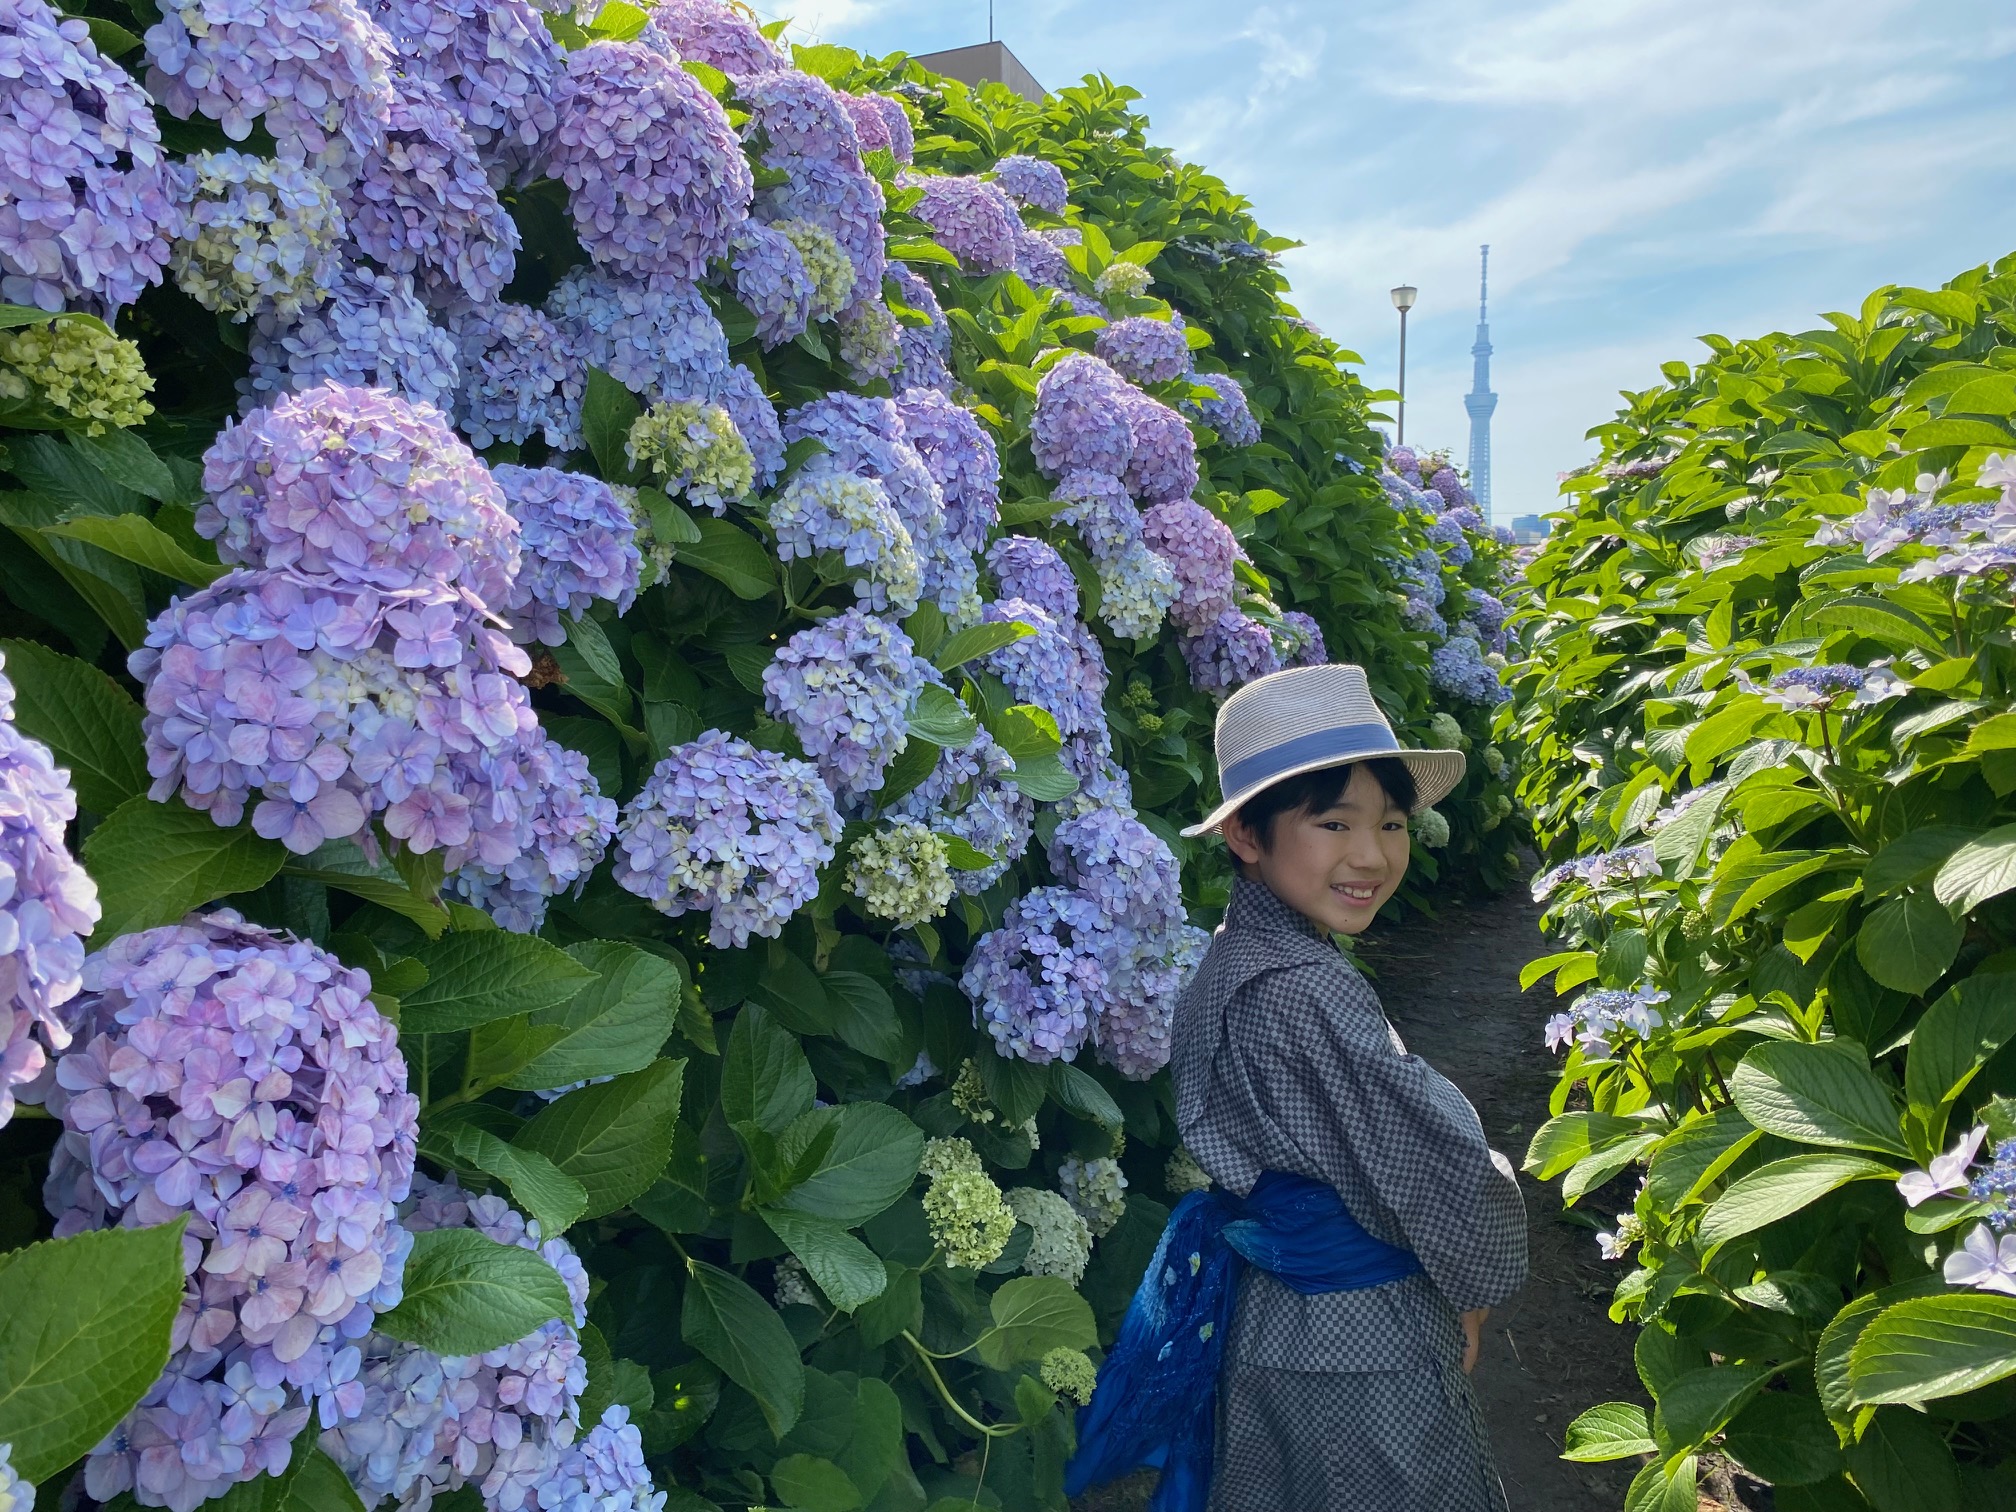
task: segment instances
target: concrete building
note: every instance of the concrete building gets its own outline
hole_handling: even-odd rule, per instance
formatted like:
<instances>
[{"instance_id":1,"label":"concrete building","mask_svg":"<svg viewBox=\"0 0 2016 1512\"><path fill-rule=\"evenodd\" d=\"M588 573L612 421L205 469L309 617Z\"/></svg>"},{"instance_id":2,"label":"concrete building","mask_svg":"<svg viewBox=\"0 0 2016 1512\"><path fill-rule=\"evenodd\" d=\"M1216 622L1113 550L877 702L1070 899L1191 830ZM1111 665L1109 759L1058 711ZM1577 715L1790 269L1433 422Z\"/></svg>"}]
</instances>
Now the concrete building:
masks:
<instances>
[{"instance_id":1,"label":"concrete building","mask_svg":"<svg viewBox=\"0 0 2016 1512\"><path fill-rule=\"evenodd\" d=\"M915 56L915 60L929 70L958 80L976 88L984 82L999 82L1032 102L1040 102L1046 95L1045 89L1003 42L990 42Z\"/></svg>"}]
</instances>

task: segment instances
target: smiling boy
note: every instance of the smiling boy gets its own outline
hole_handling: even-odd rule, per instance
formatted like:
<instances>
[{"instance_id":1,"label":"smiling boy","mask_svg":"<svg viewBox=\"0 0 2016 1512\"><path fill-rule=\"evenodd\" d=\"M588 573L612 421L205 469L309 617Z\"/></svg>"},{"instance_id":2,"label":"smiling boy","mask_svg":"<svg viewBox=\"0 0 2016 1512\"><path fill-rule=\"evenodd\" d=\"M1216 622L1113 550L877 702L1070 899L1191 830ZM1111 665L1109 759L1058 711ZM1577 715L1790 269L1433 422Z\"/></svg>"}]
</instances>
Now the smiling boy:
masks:
<instances>
[{"instance_id":1,"label":"smiling boy","mask_svg":"<svg viewBox=\"0 0 2016 1512\"><path fill-rule=\"evenodd\" d=\"M1401 1256L1400 1278L1313 1291L1256 1261L1243 1269L1220 1374L1209 1512L1500 1512L1506 1506L1469 1379L1485 1312L1523 1284L1527 1259L1523 1205L1509 1165L1487 1145L1476 1113L1454 1085L1404 1048L1370 986L1330 937L1362 933L1401 884L1410 858L1409 817L1461 780L1461 752L1401 750L1355 665L1286 670L1246 686L1225 703L1218 724L1218 752L1225 802L1190 834L1221 830L1240 871L1223 925L1177 1011L1172 1065L1183 1141L1232 1204L1290 1178L1342 1201L1338 1222L1386 1257Z\"/></svg>"}]
</instances>

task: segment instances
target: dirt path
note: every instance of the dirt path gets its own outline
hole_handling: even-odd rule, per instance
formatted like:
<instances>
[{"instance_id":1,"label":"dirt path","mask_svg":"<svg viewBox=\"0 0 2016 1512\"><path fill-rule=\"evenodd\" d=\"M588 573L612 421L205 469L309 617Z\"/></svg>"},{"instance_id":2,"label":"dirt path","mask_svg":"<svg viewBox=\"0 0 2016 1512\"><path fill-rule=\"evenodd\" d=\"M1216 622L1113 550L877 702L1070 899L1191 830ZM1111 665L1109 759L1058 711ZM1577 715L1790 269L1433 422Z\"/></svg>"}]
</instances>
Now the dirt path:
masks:
<instances>
[{"instance_id":1,"label":"dirt path","mask_svg":"<svg viewBox=\"0 0 2016 1512\"><path fill-rule=\"evenodd\" d=\"M1559 1459L1562 1430L1585 1407L1613 1398L1647 1402L1631 1361L1632 1330L1610 1323L1606 1309L1622 1268L1601 1261L1590 1229L1562 1220L1558 1193L1521 1176L1529 1218L1531 1267L1528 1286L1490 1318L1476 1380L1512 1512L1618 1512L1637 1461L1584 1466ZM1519 968L1546 948L1536 925L1539 910L1518 893L1470 905L1448 904L1440 917L1377 928L1362 949L1389 1015L1410 1048L1452 1079L1475 1104L1489 1139L1517 1165L1534 1130L1545 1120L1556 1064L1540 1038L1551 994L1543 987L1521 996ZM1590 1209L1607 1220L1611 1209L1598 1204Z\"/></svg>"},{"instance_id":2,"label":"dirt path","mask_svg":"<svg viewBox=\"0 0 2016 1512\"><path fill-rule=\"evenodd\" d=\"M1524 1291L1492 1314L1476 1379L1512 1512L1618 1512L1637 1461L1584 1466L1559 1459L1563 1429L1580 1410L1607 1399L1647 1400L1631 1362L1632 1331L1609 1322L1606 1309L1621 1269L1601 1261L1590 1229L1561 1220L1558 1195L1522 1175L1530 1227L1531 1273ZM1549 1001L1544 987L1523 997L1517 984L1520 967L1545 950L1534 905L1517 893L1473 904L1449 903L1440 917L1378 927L1363 943L1363 953L1390 1016L1410 1048L1451 1078L1475 1104L1490 1140L1518 1166L1531 1134L1545 1118L1555 1066L1540 1037ZM1081 1501L1081 1512L1135 1512L1145 1507L1154 1479L1146 1475ZM1609 1207L1591 1209L1607 1219Z\"/></svg>"}]
</instances>

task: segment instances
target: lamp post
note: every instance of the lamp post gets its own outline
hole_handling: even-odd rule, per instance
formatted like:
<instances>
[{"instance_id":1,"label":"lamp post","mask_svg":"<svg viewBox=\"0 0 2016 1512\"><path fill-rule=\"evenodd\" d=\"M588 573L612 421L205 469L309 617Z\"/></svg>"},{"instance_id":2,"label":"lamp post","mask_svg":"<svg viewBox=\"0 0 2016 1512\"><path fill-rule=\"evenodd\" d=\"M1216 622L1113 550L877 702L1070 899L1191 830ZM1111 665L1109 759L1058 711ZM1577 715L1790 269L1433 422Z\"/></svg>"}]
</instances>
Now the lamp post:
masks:
<instances>
[{"instance_id":1,"label":"lamp post","mask_svg":"<svg viewBox=\"0 0 2016 1512\"><path fill-rule=\"evenodd\" d=\"M1416 302L1418 291L1414 286L1403 285L1393 288L1390 292L1393 305L1399 313L1400 324L1399 369L1396 446L1404 444L1405 375L1407 314Z\"/></svg>"}]
</instances>

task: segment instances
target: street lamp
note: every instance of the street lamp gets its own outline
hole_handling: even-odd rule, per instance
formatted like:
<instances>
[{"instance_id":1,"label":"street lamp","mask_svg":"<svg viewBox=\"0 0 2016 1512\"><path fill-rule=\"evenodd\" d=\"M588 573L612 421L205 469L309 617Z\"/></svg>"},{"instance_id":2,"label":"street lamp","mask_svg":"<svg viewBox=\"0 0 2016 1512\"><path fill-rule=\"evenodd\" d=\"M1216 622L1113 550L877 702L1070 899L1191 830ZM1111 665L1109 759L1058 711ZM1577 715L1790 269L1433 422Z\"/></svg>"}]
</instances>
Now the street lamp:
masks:
<instances>
[{"instance_id":1,"label":"street lamp","mask_svg":"<svg viewBox=\"0 0 2016 1512\"><path fill-rule=\"evenodd\" d=\"M1399 313L1400 323L1399 371L1396 445L1404 445L1404 417L1407 314L1416 302L1418 291L1415 286L1403 285L1393 288L1390 292L1393 305Z\"/></svg>"}]
</instances>

